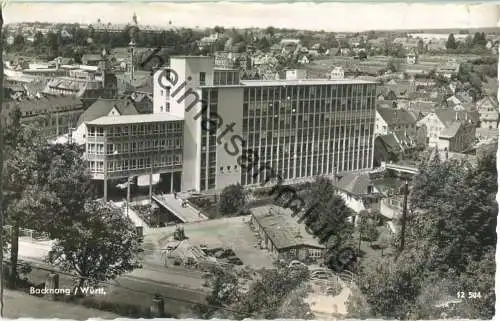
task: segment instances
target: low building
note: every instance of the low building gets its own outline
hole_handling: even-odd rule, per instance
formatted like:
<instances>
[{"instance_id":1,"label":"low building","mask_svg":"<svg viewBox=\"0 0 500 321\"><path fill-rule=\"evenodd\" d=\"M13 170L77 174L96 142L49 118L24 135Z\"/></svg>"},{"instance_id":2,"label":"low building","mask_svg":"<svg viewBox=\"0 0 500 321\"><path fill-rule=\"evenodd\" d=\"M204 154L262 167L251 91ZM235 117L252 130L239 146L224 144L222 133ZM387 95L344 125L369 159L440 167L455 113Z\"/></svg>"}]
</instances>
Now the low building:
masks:
<instances>
[{"instance_id":1,"label":"low building","mask_svg":"<svg viewBox=\"0 0 500 321\"><path fill-rule=\"evenodd\" d=\"M355 214L359 214L362 211L371 211L379 208L380 192L373 183L370 177L369 173L347 173L334 183L337 190L337 192L345 201L347 206L355 212Z\"/></svg>"},{"instance_id":2,"label":"low building","mask_svg":"<svg viewBox=\"0 0 500 321\"><path fill-rule=\"evenodd\" d=\"M75 127L79 118L84 111L82 101L75 97L56 96L46 95L37 95L36 97L30 98L26 97L22 99L9 101L6 102L6 109L10 109L19 108L21 115L21 121L24 123L36 123L42 126L42 134L48 138L52 138L69 133L71 129Z\"/></svg>"},{"instance_id":3,"label":"low building","mask_svg":"<svg viewBox=\"0 0 500 321\"><path fill-rule=\"evenodd\" d=\"M297 218L292 217L292 210L279 207L274 205L264 206L251 209L251 222L258 232L262 240L264 247L270 251L271 255L278 259L291 260L304 260L311 259L314 261L323 257L325 247L318 243L317 239L307 233L305 224L297 222Z\"/></svg>"},{"instance_id":4,"label":"low building","mask_svg":"<svg viewBox=\"0 0 500 321\"><path fill-rule=\"evenodd\" d=\"M415 137L417 129L416 127L417 123L417 119L413 113L405 109L383 108L377 108L375 124L375 135L386 135L389 133L403 134L411 137Z\"/></svg>"},{"instance_id":5,"label":"low building","mask_svg":"<svg viewBox=\"0 0 500 321\"><path fill-rule=\"evenodd\" d=\"M438 143L438 149L447 151L460 153L471 148L474 143L475 139L475 127L471 121L465 122L456 121L450 124L440 133Z\"/></svg>"},{"instance_id":6,"label":"low building","mask_svg":"<svg viewBox=\"0 0 500 321\"><path fill-rule=\"evenodd\" d=\"M425 117L418 121L417 126L425 126L427 131L427 139L426 137L428 147L434 147L438 145L439 139L443 130L455 122L458 121L468 123L470 120L475 127L477 125L475 120L477 112L456 111L444 109L440 109L429 113Z\"/></svg>"},{"instance_id":7,"label":"low building","mask_svg":"<svg viewBox=\"0 0 500 321\"><path fill-rule=\"evenodd\" d=\"M332 79L344 79L345 75L344 70L342 67L336 66L338 67L334 67L330 73L329 78Z\"/></svg>"}]
</instances>

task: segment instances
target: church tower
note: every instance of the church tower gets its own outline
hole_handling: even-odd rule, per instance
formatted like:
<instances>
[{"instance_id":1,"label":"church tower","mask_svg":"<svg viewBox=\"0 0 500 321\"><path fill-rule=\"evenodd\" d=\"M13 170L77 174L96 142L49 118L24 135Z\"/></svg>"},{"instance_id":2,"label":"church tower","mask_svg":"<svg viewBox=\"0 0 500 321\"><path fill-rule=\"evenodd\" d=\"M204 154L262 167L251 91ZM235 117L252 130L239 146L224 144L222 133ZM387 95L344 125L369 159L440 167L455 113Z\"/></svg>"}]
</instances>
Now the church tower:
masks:
<instances>
[{"instance_id":1,"label":"church tower","mask_svg":"<svg viewBox=\"0 0 500 321\"><path fill-rule=\"evenodd\" d=\"M106 49L103 49L101 53L101 59L99 62L99 70L101 71L102 79L102 85L103 91L102 98L111 99L116 98L118 93L117 82L117 78L112 69L110 65L109 59L109 55Z\"/></svg>"}]
</instances>

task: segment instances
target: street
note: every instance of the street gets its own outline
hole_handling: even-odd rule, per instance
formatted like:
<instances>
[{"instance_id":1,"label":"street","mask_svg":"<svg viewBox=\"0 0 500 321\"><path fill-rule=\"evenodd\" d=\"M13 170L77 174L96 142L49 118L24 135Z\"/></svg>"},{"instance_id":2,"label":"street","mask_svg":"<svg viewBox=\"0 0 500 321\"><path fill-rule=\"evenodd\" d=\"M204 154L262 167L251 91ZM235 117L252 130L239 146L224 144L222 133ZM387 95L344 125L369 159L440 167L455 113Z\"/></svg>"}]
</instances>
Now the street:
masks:
<instances>
[{"instance_id":1,"label":"street","mask_svg":"<svg viewBox=\"0 0 500 321\"><path fill-rule=\"evenodd\" d=\"M165 299L165 311L176 316L182 315L186 315L196 303L203 303L207 292L202 290L195 290L172 283L168 283L158 280L157 272L162 276L170 275L169 280L182 279L182 272L180 269L169 271L156 272L152 271L139 269L138 271L145 271L138 277L130 275L122 276L104 286L106 290L106 295L102 296L95 296L96 299L101 299L105 301L140 306L147 308L151 305L153 296L158 293ZM39 284L45 281L49 273L46 269L52 269L52 267L45 266L37 262L31 262L34 270L30 273L29 278L32 282ZM59 288L73 288L73 281L70 276L66 275L60 274Z\"/></svg>"}]
</instances>

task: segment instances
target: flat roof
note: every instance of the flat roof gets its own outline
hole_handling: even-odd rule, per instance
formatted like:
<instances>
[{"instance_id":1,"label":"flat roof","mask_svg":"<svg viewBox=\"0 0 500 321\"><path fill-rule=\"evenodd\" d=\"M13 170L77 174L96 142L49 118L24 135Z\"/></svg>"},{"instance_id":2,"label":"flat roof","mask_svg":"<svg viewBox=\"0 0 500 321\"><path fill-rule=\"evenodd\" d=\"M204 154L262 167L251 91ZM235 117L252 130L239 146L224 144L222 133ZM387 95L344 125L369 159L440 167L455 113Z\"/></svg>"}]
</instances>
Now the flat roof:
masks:
<instances>
[{"instance_id":1,"label":"flat roof","mask_svg":"<svg viewBox=\"0 0 500 321\"><path fill-rule=\"evenodd\" d=\"M314 85L337 84L376 84L376 81L369 81L361 79L303 79L291 80L282 79L278 80L242 80L241 83L247 86L273 86L296 85Z\"/></svg>"},{"instance_id":2,"label":"flat roof","mask_svg":"<svg viewBox=\"0 0 500 321\"><path fill-rule=\"evenodd\" d=\"M118 125L122 124L143 123L163 122L172 121L180 121L184 119L182 118L165 113L159 114L146 114L132 115L110 116L106 116L98 118L85 124L92 125Z\"/></svg>"},{"instance_id":3,"label":"flat roof","mask_svg":"<svg viewBox=\"0 0 500 321\"><path fill-rule=\"evenodd\" d=\"M320 249L325 248L315 238L306 231L306 227L304 223L298 223L298 217L292 217L292 210L287 208L287 209L274 205L269 205L253 208L251 211L252 215L271 240L274 245L278 250L302 246L306 246Z\"/></svg>"},{"instance_id":4,"label":"flat roof","mask_svg":"<svg viewBox=\"0 0 500 321\"><path fill-rule=\"evenodd\" d=\"M281 79L283 80L241 80L239 84L227 85L211 85L199 86L205 88L232 87L254 87L277 86L288 86L311 85L324 85L347 84L376 84L376 81L371 81L360 79L313 79L291 80Z\"/></svg>"}]
</instances>

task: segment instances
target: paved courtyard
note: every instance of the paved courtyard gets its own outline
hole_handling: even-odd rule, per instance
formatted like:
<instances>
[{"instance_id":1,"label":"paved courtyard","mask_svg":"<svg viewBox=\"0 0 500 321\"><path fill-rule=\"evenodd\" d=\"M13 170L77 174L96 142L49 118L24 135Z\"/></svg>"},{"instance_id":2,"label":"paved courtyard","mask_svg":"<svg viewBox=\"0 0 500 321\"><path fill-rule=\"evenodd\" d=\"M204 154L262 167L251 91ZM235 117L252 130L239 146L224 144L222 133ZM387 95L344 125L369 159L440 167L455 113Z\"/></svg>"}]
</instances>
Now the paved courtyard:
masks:
<instances>
[{"instance_id":1,"label":"paved courtyard","mask_svg":"<svg viewBox=\"0 0 500 321\"><path fill-rule=\"evenodd\" d=\"M247 266L258 269L259 268L272 267L274 261L267 251L254 246L259 242L257 238L249 227L248 223L250 216L235 217L212 220L187 224L182 224L189 243L199 245L203 244L209 247L221 247L233 249L236 254ZM175 227L167 227L153 236L159 242L159 246L163 248L165 243L167 242L167 238L173 234Z\"/></svg>"}]
</instances>

